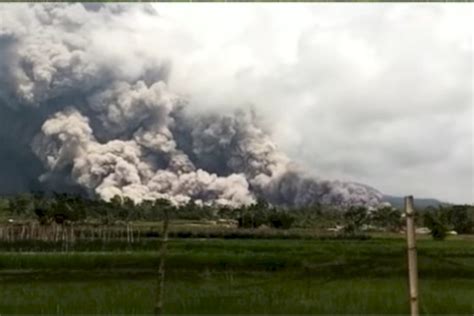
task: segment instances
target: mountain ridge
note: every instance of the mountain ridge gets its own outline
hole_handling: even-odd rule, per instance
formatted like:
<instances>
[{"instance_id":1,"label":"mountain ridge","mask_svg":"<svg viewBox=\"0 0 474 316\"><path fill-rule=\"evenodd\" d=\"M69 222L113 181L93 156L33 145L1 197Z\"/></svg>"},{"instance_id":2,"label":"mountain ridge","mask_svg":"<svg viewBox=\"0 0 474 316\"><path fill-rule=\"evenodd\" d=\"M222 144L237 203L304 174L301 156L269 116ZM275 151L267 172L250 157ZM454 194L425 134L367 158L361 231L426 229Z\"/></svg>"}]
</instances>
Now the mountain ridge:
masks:
<instances>
[{"instance_id":1,"label":"mountain ridge","mask_svg":"<svg viewBox=\"0 0 474 316\"><path fill-rule=\"evenodd\" d=\"M429 206L437 207L443 205L448 205L452 203L450 203L441 201L437 199L433 198L416 198L415 197L414 202L416 208L425 208ZM397 196L384 194L383 199L384 202L389 202L392 206L401 209L405 208L404 207L404 197Z\"/></svg>"}]
</instances>

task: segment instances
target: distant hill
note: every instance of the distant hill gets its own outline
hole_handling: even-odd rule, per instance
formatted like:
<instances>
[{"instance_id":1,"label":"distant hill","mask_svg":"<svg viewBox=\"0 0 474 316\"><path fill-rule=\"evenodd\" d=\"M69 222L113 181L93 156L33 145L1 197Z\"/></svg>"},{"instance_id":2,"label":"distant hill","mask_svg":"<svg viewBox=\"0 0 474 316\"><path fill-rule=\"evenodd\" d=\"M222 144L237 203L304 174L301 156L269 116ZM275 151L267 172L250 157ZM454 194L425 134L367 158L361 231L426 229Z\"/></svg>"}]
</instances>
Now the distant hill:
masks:
<instances>
[{"instance_id":1,"label":"distant hill","mask_svg":"<svg viewBox=\"0 0 474 316\"><path fill-rule=\"evenodd\" d=\"M450 203L443 202L433 198L416 198L415 196L414 203L416 208L425 208L429 206L437 207L440 205L445 205ZM389 202L392 206L401 209L405 208L404 207L404 197L394 196L388 195L384 195L384 198L383 198L385 202Z\"/></svg>"}]
</instances>

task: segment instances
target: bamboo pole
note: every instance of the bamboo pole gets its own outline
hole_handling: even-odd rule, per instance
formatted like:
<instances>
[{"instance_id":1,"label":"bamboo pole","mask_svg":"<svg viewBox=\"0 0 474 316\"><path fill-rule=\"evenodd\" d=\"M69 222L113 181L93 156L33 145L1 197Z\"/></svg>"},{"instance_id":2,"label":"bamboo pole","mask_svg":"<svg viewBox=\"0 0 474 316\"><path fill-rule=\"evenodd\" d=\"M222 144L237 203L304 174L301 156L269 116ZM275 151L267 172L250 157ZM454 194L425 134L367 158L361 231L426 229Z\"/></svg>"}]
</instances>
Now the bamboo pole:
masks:
<instances>
[{"instance_id":1,"label":"bamboo pole","mask_svg":"<svg viewBox=\"0 0 474 316\"><path fill-rule=\"evenodd\" d=\"M165 260L167 249L168 236L169 218L169 214L166 206L164 209L163 232L160 250L160 263L158 273L158 280L156 296L155 309L155 315L161 315L163 312L164 287L165 275Z\"/></svg>"},{"instance_id":2,"label":"bamboo pole","mask_svg":"<svg viewBox=\"0 0 474 316\"><path fill-rule=\"evenodd\" d=\"M419 316L418 297L418 281L417 258L415 228L414 216L415 214L413 203L413 197L408 195L405 199L406 230L407 241L408 263L409 288L410 302L410 310L412 316Z\"/></svg>"}]
</instances>

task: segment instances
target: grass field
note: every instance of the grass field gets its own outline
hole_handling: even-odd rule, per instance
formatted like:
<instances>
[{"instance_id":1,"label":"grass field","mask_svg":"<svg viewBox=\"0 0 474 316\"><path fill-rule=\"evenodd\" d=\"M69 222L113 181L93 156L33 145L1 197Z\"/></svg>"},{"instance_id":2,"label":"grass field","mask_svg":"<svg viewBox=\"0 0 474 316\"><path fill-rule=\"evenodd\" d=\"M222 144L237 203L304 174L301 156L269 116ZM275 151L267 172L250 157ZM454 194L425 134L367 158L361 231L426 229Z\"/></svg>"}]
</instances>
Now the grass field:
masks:
<instances>
[{"instance_id":1,"label":"grass field","mask_svg":"<svg viewBox=\"0 0 474 316\"><path fill-rule=\"evenodd\" d=\"M398 238L374 238L369 240L253 240L191 239L170 241L164 306L166 313L237 314L303 313L316 314L382 313L399 314L408 312L405 247L404 239ZM54 246L50 246L48 252L15 252L0 245L0 314L70 314L74 313L89 314L105 313L138 314L152 313L156 283L156 269L159 258L153 246L158 244L158 240L147 240L127 248L118 244L110 244L102 250L86 244L77 251L67 253L54 251ZM472 240L457 238L441 242L422 240L418 242L420 285L420 304L423 314L474 314L474 244Z\"/></svg>"}]
</instances>

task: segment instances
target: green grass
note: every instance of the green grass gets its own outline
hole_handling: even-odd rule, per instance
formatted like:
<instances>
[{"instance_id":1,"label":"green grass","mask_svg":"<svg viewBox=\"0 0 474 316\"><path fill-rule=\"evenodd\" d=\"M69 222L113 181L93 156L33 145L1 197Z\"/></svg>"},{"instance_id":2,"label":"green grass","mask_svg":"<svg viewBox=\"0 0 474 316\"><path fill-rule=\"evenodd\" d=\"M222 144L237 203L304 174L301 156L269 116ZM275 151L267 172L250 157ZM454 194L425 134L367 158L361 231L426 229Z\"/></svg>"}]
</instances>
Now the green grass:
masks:
<instances>
[{"instance_id":1,"label":"green grass","mask_svg":"<svg viewBox=\"0 0 474 316\"><path fill-rule=\"evenodd\" d=\"M207 269L224 270L229 269L250 271L294 269L336 274L342 277L358 275L383 276L397 276L404 275L406 267L405 244L402 239L373 239L364 241L340 240L224 240L214 239L170 240L167 260L169 270L198 270ZM105 251L93 251L86 247L80 248L84 251L66 252L0 252L0 269L7 270L29 269L52 270L81 270L124 269L147 270L155 269L159 258L157 251L158 240L151 240L133 245L108 244ZM474 243L470 241L456 240L441 242L422 240L418 242L420 274L442 278L457 277L474 277Z\"/></svg>"},{"instance_id":2,"label":"green grass","mask_svg":"<svg viewBox=\"0 0 474 316\"><path fill-rule=\"evenodd\" d=\"M408 313L405 246L403 239L373 239L364 241L318 240L199 240L191 239L170 241L167 269L165 312L170 313L244 314L305 313L317 314L380 313ZM151 244L137 244L127 252L111 246L106 251L46 252L0 252L0 314L29 314L113 313L140 314L152 312L158 256L156 251L150 251ZM426 314L473 314L474 310L474 243L470 240L457 239L440 242L422 240L418 242L421 310Z\"/></svg>"},{"instance_id":3,"label":"green grass","mask_svg":"<svg viewBox=\"0 0 474 316\"><path fill-rule=\"evenodd\" d=\"M235 313L263 314L270 313L352 314L359 313L399 314L408 312L406 280L402 277L374 278L355 277L348 279L331 279L330 276L309 277L303 273L277 272L204 272L198 273L173 273L166 281L165 308L166 313L212 313L216 314ZM4 282L0 286L2 293L0 300L0 309L2 313L63 314L81 313L85 314L112 313L134 314L149 313L153 310L154 290L156 286L153 275L133 275L127 274L110 276L99 273L82 273L31 278L20 278ZM473 300L474 289L472 280L464 279L439 280L427 279L420 283L420 294L421 309L423 313L458 314L471 314L474 310Z\"/></svg>"}]
</instances>

